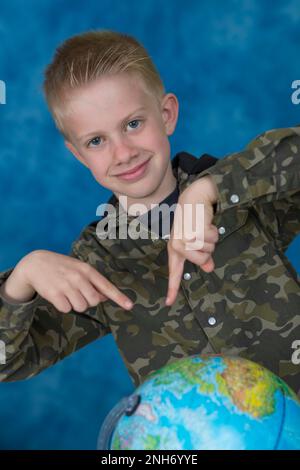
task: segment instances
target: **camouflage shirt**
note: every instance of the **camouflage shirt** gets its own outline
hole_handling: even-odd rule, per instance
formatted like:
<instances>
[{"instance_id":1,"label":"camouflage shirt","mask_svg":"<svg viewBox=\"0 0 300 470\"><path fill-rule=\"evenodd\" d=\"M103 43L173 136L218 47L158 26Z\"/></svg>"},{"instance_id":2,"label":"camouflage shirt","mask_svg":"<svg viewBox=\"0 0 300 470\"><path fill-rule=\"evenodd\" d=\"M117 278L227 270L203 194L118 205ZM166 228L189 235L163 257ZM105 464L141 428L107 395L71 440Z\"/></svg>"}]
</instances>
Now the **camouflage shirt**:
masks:
<instances>
[{"instance_id":1,"label":"camouflage shirt","mask_svg":"<svg viewBox=\"0 0 300 470\"><path fill-rule=\"evenodd\" d=\"M107 334L112 334L134 384L139 385L149 373L182 357L200 353L238 355L260 363L284 379L300 395L300 365L294 346L300 339L300 278L284 253L293 239L300 231L300 126L268 131L254 139L244 150L219 159L205 155L198 159L182 151L171 161L180 192L197 179L205 175L211 175L219 191L213 223L219 228L219 238L213 256L216 270L206 274L198 266L186 260L180 289L176 300L171 307L165 306L168 281L167 237L151 237L147 224L140 226L144 237L123 239L119 236L121 230L127 229L135 217L129 216L124 222L121 209L116 215L108 214L102 218L99 231L99 219L85 227L72 245L70 255L89 263L111 281L134 302L133 310L126 311L110 300L88 309L83 313L72 311L65 315L38 294L30 302L14 303L0 298L0 338L6 346L6 364L0 364L0 381L13 381L31 377L89 343ZM117 231L117 239L100 239L99 234L105 227ZM1 274L0 285L10 275L12 268ZM114 206L120 209L117 199L113 197Z\"/></svg>"}]
</instances>

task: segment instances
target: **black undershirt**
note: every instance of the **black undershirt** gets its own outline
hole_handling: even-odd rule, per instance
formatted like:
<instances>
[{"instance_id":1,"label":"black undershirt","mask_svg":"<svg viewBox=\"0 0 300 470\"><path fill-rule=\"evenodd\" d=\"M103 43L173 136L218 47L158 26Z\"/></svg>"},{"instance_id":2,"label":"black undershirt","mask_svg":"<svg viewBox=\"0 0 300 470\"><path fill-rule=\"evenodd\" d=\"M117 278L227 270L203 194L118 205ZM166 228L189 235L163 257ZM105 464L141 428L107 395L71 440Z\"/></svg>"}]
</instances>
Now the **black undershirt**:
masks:
<instances>
[{"instance_id":1,"label":"black undershirt","mask_svg":"<svg viewBox=\"0 0 300 470\"><path fill-rule=\"evenodd\" d=\"M153 209L148 211L147 213L140 217L140 220L145 220L145 221L148 225L149 230L151 230L151 220L152 214L154 219L155 219L154 214L153 215L154 211L158 211L159 206L162 204L167 204L169 207L178 202L179 194L179 189L178 184L177 184L174 190L163 200ZM162 233L162 214L160 210L159 212L159 237L161 237L166 235ZM174 216L174 211L170 211L170 231L171 229L173 224ZM217 207L217 203L216 202L214 205L213 203L214 215L216 212Z\"/></svg>"}]
</instances>

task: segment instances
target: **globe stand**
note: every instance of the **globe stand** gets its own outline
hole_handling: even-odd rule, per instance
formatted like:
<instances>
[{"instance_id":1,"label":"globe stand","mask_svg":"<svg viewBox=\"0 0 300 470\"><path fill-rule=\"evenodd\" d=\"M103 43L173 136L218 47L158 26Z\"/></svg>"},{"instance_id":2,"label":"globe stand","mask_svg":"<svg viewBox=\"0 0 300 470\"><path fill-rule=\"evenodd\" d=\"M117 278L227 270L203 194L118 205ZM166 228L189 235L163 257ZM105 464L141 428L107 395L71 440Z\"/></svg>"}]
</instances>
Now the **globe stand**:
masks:
<instances>
[{"instance_id":1,"label":"globe stand","mask_svg":"<svg viewBox=\"0 0 300 470\"><path fill-rule=\"evenodd\" d=\"M106 417L100 429L97 441L97 450L110 450L111 446L111 437L117 423L121 417L125 414L128 416L131 416L140 404L141 399L140 395L131 395L128 397L123 398L117 405L115 405Z\"/></svg>"}]
</instances>

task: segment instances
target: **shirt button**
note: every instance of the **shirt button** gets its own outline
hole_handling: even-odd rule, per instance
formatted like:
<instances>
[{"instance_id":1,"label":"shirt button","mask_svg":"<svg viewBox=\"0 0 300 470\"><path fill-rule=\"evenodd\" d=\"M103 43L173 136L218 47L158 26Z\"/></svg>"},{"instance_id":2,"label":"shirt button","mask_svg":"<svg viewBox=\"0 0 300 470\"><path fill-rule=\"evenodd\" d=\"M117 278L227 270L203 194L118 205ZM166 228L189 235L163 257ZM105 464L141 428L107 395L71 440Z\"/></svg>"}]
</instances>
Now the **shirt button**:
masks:
<instances>
[{"instance_id":1,"label":"shirt button","mask_svg":"<svg viewBox=\"0 0 300 470\"><path fill-rule=\"evenodd\" d=\"M209 325L213 326L214 325L216 324L216 318L214 317L209 317L208 321Z\"/></svg>"},{"instance_id":2,"label":"shirt button","mask_svg":"<svg viewBox=\"0 0 300 470\"><path fill-rule=\"evenodd\" d=\"M185 272L183 277L185 278L183 279L189 281L191 278L191 274L187 272Z\"/></svg>"},{"instance_id":3,"label":"shirt button","mask_svg":"<svg viewBox=\"0 0 300 470\"><path fill-rule=\"evenodd\" d=\"M239 201L239 196L236 194L232 194L230 198L230 201L233 203L238 203Z\"/></svg>"},{"instance_id":4,"label":"shirt button","mask_svg":"<svg viewBox=\"0 0 300 470\"><path fill-rule=\"evenodd\" d=\"M225 227L222 226L221 228L220 226L218 230L219 234L223 235L226 231Z\"/></svg>"}]
</instances>

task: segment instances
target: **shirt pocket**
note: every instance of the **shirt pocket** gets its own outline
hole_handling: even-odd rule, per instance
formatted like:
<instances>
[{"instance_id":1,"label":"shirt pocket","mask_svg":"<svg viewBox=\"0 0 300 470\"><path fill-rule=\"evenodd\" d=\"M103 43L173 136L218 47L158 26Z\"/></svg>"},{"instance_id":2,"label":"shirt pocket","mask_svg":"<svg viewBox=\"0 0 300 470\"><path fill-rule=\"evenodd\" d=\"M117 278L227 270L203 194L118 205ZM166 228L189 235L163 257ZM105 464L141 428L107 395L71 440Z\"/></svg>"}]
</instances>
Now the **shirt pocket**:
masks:
<instances>
[{"instance_id":1,"label":"shirt pocket","mask_svg":"<svg viewBox=\"0 0 300 470\"><path fill-rule=\"evenodd\" d=\"M274 239L270 233L266 231L255 210L250 209L248 215L244 223L240 225L238 230L231 232L218 247L215 275L212 280L215 292L231 300L231 309L238 304L244 304L244 310L253 311L254 306L259 309L260 315L265 311L260 307L274 299L274 302L283 302L284 306L289 300L289 292L299 293L299 285L295 281L292 271L292 267L288 268L288 260L279 252Z\"/></svg>"},{"instance_id":2,"label":"shirt pocket","mask_svg":"<svg viewBox=\"0 0 300 470\"><path fill-rule=\"evenodd\" d=\"M241 279L253 279L264 273L268 273L269 267L276 264L274 258L276 254L276 250L272 238L263 230L259 221L249 209L244 210L226 211L223 216L219 221L218 227L220 235L213 257L216 266L215 273L217 277L227 282L227 288L231 282L234 287Z\"/></svg>"}]
</instances>

